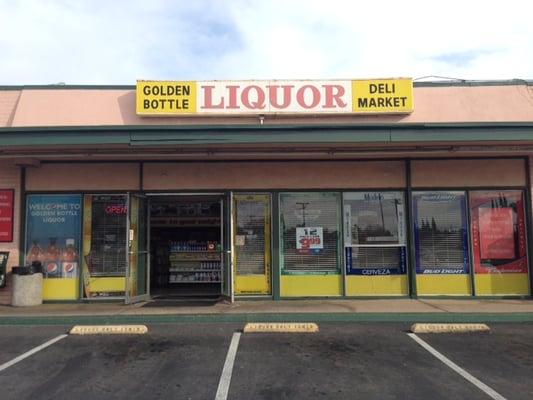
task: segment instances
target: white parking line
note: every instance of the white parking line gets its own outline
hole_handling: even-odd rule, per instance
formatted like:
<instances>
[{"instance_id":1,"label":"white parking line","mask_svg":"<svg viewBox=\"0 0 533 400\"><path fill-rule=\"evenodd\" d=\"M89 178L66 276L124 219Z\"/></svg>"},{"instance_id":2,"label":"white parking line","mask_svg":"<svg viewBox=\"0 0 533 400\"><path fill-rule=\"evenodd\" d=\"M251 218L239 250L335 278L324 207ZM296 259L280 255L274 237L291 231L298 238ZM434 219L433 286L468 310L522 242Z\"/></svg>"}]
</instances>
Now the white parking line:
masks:
<instances>
[{"instance_id":1,"label":"white parking line","mask_svg":"<svg viewBox=\"0 0 533 400\"><path fill-rule=\"evenodd\" d=\"M506 398L501 395L497 392L476 378L453 362L435 349L422 339L413 333L408 333L409 338L410 337L430 353L460 375L465 379L477 387L484 392L489 396L494 399L499 400L506 400Z\"/></svg>"},{"instance_id":2,"label":"white parking line","mask_svg":"<svg viewBox=\"0 0 533 400\"><path fill-rule=\"evenodd\" d=\"M42 350L63 339L69 335L66 334L62 334L40 345L5 363L0 366L0 372L25 359L38 352Z\"/></svg>"},{"instance_id":3,"label":"white parking line","mask_svg":"<svg viewBox=\"0 0 533 400\"><path fill-rule=\"evenodd\" d=\"M241 334L240 332L235 332L232 337L223 369L221 377L219 383L216 395L215 400L226 400L228 395L232 374L233 367L238 347Z\"/></svg>"}]
</instances>

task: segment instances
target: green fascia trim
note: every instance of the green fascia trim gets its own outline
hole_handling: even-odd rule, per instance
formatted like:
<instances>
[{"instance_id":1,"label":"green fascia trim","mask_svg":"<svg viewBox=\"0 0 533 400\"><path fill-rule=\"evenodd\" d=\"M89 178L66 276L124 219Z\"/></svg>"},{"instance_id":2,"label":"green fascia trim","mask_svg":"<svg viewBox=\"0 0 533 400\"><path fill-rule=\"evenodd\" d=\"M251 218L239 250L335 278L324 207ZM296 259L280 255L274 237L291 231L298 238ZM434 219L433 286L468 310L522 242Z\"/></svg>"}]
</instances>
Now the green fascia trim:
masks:
<instances>
[{"instance_id":1,"label":"green fascia trim","mask_svg":"<svg viewBox=\"0 0 533 400\"><path fill-rule=\"evenodd\" d=\"M92 132L91 134L79 132L58 132L54 134L45 134L38 132L12 133L14 132L4 133L0 132L0 146L37 146L60 145L86 145L109 144L124 144L128 145L130 142L130 138L128 134L124 132L120 133L114 132Z\"/></svg>"},{"instance_id":2,"label":"green fascia trim","mask_svg":"<svg viewBox=\"0 0 533 400\"><path fill-rule=\"evenodd\" d=\"M511 127L506 129L500 128L481 129L465 128L451 129L447 128L443 129L434 129L430 128L422 130L412 130L408 129L398 130L391 130L391 142L432 142L437 141L441 142L458 141L528 141L533 140L533 128L520 129L520 128Z\"/></svg>"},{"instance_id":3,"label":"green fascia trim","mask_svg":"<svg viewBox=\"0 0 533 400\"><path fill-rule=\"evenodd\" d=\"M47 133L67 132L71 133L80 131L87 132L103 131L108 132L118 132L122 131L148 133L185 131L190 132L204 131L210 133L225 131L256 131L260 132L293 131L311 131L338 130L342 131L391 129L402 130L432 128L533 128L533 121L515 121L513 122L481 122L427 123L350 123L291 124L262 125L256 124L235 124L197 125L193 124L177 125L109 125L79 126L45 126L23 127L0 127L0 135L4 132L36 132ZM184 117L193 121L195 117Z\"/></svg>"},{"instance_id":4,"label":"green fascia trim","mask_svg":"<svg viewBox=\"0 0 533 400\"><path fill-rule=\"evenodd\" d=\"M134 146L166 146L222 144L228 145L245 144L293 144L379 143L405 144L411 142L417 143L446 142L479 142L488 141L511 142L533 142L533 123L518 125L487 125L487 127L458 125L454 127L428 124L405 126L392 125L386 128L382 126L296 126L282 127L240 126L202 127L196 126L152 127L100 127L58 128L0 128L0 146L7 146L88 145L120 144Z\"/></svg>"},{"instance_id":5,"label":"green fascia trim","mask_svg":"<svg viewBox=\"0 0 533 400\"><path fill-rule=\"evenodd\" d=\"M145 315L118 315L104 316L100 315L82 316L36 316L0 317L0 325L63 325L86 324L111 324L132 323L157 324L180 323L236 323L259 322L306 322L329 323L358 322L380 322L410 323L421 322L430 323L434 322L445 323L510 323L533 322L533 313L454 313L437 312L433 313L289 313L221 314Z\"/></svg>"},{"instance_id":6,"label":"green fascia trim","mask_svg":"<svg viewBox=\"0 0 533 400\"><path fill-rule=\"evenodd\" d=\"M319 132L313 131L303 131L299 132L285 131L262 131L256 132L252 131L242 132L235 131L223 132L209 132L211 133L195 132L186 133L178 132L167 132L163 133L159 132L138 134L139 133L132 133L131 138L131 146L137 146L195 144L248 144L271 143L348 143L390 142L390 131L381 130L365 131L344 131L326 130L324 129Z\"/></svg>"}]
</instances>

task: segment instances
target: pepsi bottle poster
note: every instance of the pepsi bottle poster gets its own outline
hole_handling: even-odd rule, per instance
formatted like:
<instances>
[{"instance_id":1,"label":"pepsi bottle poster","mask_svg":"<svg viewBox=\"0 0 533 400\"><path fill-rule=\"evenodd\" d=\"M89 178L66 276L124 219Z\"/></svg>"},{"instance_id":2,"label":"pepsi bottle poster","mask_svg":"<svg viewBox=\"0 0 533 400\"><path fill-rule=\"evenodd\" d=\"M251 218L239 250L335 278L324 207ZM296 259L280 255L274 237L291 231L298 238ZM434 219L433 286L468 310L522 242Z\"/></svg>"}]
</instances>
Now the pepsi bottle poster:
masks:
<instances>
[{"instance_id":1,"label":"pepsi bottle poster","mask_svg":"<svg viewBox=\"0 0 533 400\"><path fill-rule=\"evenodd\" d=\"M79 277L81 228L82 218L82 208L81 195L27 195L25 260L27 265L37 261L42 262L44 278L75 278Z\"/></svg>"}]
</instances>

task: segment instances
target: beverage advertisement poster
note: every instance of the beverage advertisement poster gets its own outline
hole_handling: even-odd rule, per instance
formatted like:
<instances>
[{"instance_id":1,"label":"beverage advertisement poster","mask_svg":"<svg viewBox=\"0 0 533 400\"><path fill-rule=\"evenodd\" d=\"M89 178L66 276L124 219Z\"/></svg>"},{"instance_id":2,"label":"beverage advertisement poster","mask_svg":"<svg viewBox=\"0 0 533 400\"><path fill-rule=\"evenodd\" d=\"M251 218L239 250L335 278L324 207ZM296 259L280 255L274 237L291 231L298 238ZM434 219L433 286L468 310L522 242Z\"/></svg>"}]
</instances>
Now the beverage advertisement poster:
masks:
<instances>
[{"instance_id":1,"label":"beverage advertisement poster","mask_svg":"<svg viewBox=\"0 0 533 400\"><path fill-rule=\"evenodd\" d=\"M0 190L0 242L13 242L13 229L14 207L14 189L8 189L6 190Z\"/></svg>"},{"instance_id":2,"label":"beverage advertisement poster","mask_svg":"<svg viewBox=\"0 0 533 400\"><path fill-rule=\"evenodd\" d=\"M479 215L480 250L482 259L514 259L516 255L515 252L515 246L513 220L513 213L512 208L498 208L494 209L488 208L479 208Z\"/></svg>"},{"instance_id":3,"label":"beverage advertisement poster","mask_svg":"<svg viewBox=\"0 0 533 400\"><path fill-rule=\"evenodd\" d=\"M475 274L528 273L526 226L523 194L519 191L504 191L502 192L476 192L471 195L471 216L472 220L471 227L475 268Z\"/></svg>"},{"instance_id":4,"label":"beverage advertisement poster","mask_svg":"<svg viewBox=\"0 0 533 400\"><path fill-rule=\"evenodd\" d=\"M323 227L296 227L296 244L297 250L301 253L307 253L320 252L323 248L324 244L323 237Z\"/></svg>"},{"instance_id":5,"label":"beverage advertisement poster","mask_svg":"<svg viewBox=\"0 0 533 400\"><path fill-rule=\"evenodd\" d=\"M464 192L414 192L413 197L413 217L415 222L414 231L416 263L416 274L449 275L470 274L470 263L468 245L468 234L466 212L466 197Z\"/></svg>"},{"instance_id":6,"label":"beverage advertisement poster","mask_svg":"<svg viewBox=\"0 0 533 400\"><path fill-rule=\"evenodd\" d=\"M345 247L345 252L346 274L349 275L374 276L391 275L402 275L407 272L406 251L406 246L380 248L358 247ZM368 258L372 258L372 262L368 262Z\"/></svg>"},{"instance_id":7,"label":"beverage advertisement poster","mask_svg":"<svg viewBox=\"0 0 533 400\"><path fill-rule=\"evenodd\" d=\"M79 273L78 267L79 263L81 227L81 195L28 195L27 202L26 235L25 260L27 264L37 261L41 262L43 267L43 274L45 278L77 278Z\"/></svg>"}]
</instances>

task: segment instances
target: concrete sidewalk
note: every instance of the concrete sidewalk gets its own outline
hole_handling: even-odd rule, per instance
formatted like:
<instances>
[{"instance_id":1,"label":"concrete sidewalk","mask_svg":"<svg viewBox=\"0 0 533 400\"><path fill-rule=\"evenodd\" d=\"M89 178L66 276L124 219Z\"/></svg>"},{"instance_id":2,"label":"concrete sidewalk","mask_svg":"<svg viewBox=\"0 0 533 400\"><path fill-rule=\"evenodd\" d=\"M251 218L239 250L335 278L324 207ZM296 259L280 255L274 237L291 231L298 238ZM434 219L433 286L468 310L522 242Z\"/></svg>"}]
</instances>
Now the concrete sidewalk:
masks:
<instances>
[{"instance_id":1,"label":"concrete sidewalk","mask_svg":"<svg viewBox=\"0 0 533 400\"><path fill-rule=\"evenodd\" d=\"M121 303L98 303L45 304L33 307L22 307L0 306L0 319L8 317L41 317L96 316L170 316L201 315L205 316L258 315L318 314L333 315L357 315L362 316L366 314L379 315L401 315L432 314L444 316L458 314L465 315L492 314L511 315L516 314L533 316L533 300L486 299L327 299L311 299L307 300L284 300L280 301L264 300L241 300L231 304L220 302L214 304L208 303L204 306L200 301L191 302L189 306L187 302L181 301L175 305L171 302L165 302L163 306L154 307L146 302L129 305Z\"/></svg>"}]
</instances>

